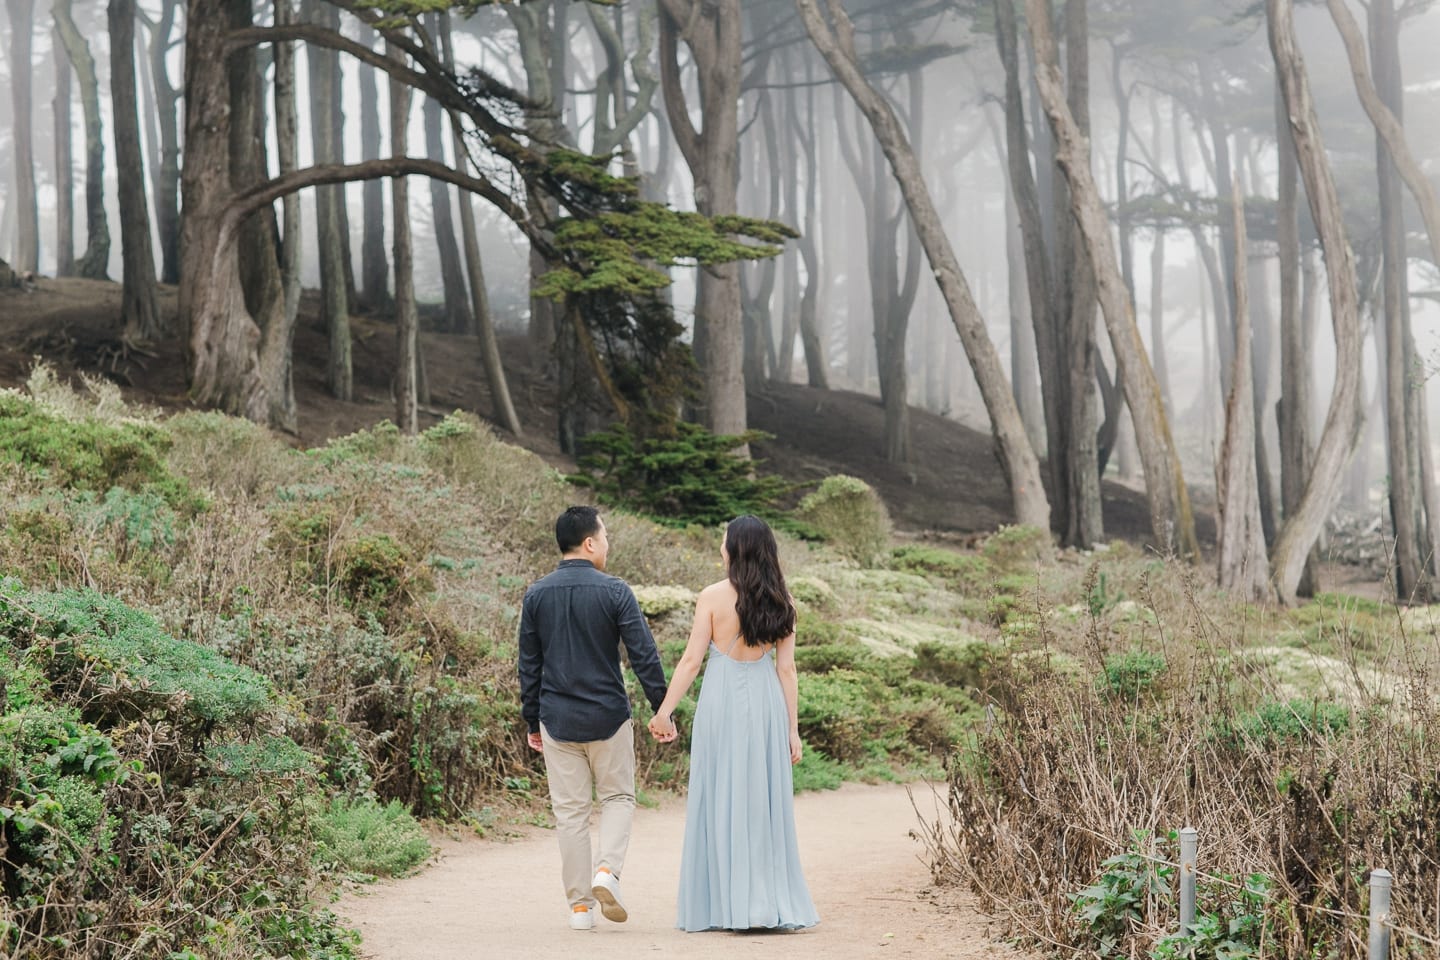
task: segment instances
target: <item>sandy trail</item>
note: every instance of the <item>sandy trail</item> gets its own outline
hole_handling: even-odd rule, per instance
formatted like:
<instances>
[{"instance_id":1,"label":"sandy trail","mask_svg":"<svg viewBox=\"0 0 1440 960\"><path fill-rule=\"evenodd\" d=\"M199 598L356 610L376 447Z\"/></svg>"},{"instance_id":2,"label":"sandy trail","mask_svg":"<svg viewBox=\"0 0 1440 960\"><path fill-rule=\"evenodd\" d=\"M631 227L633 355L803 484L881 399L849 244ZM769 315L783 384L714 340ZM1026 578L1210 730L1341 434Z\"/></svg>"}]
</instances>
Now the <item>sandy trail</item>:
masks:
<instances>
[{"instance_id":1,"label":"sandy trail","mask_svg":"<svg viewBox=\"0 0 1440 960\"><path fill-rule=\"evenodd\" d=\"M818 927L792 933L684 933L672 928L684 818L684 800L672 800L655 810L638 809L622 881L630 921L619 925L598 918L594 932L570 931L559 878L559 852L552 832L541 829L508 844L475 838L441 841L438 861L416 876L347 894L335 908L364 933L363 955L380 960L477 960L512 958L568 960L575 957L661 955L697 960L725 957L848 960L865 957L910 958L1018 958L1021 954L992 940L985 921L958 891L933 889L918 843L908 835L918 822L905 787L848 785L837 791L803 794L795 800L802 861L822 921ZM937 800L928 785L915 786L916 805L932 819Z\"/></svg>"}]
</instances>

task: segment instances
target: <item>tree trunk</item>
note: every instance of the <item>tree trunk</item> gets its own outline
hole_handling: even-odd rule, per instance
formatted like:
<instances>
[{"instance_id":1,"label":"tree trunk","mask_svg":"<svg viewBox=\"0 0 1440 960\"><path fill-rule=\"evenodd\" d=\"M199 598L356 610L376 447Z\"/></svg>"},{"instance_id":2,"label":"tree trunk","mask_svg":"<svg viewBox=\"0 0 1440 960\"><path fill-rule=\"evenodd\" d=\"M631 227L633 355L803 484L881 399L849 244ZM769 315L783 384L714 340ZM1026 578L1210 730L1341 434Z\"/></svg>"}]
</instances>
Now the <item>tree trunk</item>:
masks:
<instances>
[{"instance_id":1,"label":"tree trunk","mask_svg":"<svg viewBox=\"0 0 1440 960\"><path fill-rule=\"evenodd\" d=\"M269 419L273 425L290 432L297 430L297 411L293 379L293 340L301 292L301 203L299 193L291 192L283 198L283 239L281 267L282 311L277 329L266 331L262 341L260 358L261 378L266 384L270 406ZM275 80L274 94L278 169L282 177L298 169L298 130L295 51L293 43L281 42L274 46ZM296 22L293 0L277 0L275 7L275 24L282 25Z\"/></svg>"},{"instance_id":2,"label":"tree trunk","mask_svg":"<svg viewBox=\"0 0 1440 960\"><path fill-rule=\"evenodd\" d=\"M1037 345L1027 285L1028 281L1023 237L1013 191L1006 193L1006 249L1008 297L1011 339L1011 378L1013 391L1032 446L1039 456L1045 452L1045 419L1037 360Z\"/></svg>"},{"instance_id":3,"label":"tree trunk","mask_svg":"<svg viewBox=\"0 0 1440 960\"><path fill-rule=\"evenodd\" d=\"M117 169L125 171L118 185L123 257L123 283L121 321L125 339L130 342L147 342L159 339L164 333L156 299L156 279L145 185L137 102L134 55L135 0L108 0L108 21L111 52L110 70Z\"/></svg>"},{"instance_id":4,"label":"tree trunk","mask_svg":"<svg viewBox=\"0 0 1440 960\"><path fill-rule=\"evenodd\" d=\"M333 207L338 238L338 252L344 281L347 329L350 305L357 303L359 298L354 269L346 183L338 183L332 189ZM343 74L342 57L337 53L329 58L332 75L329 89L333 92L332 107L328 113L332 127L330 138L333 162L339 164L345 163L345 119L344 108L346 87ZM339 8L332 14L334 31L340 34ZM318 0L328 6L328 0Z\"/></svg>"},{"instance_id":5,"label":"tree trunk","mask_svg":"<svg viewBox=\"0 0 1440 960\"><path fill-rule=\"evenodd\" d=\"M1386 355L1385 369L1388 488L1391 517L1395 539L1395 587L1399 601L1428 602L1431 587L1421 546L1420 501L1418 494L1418 456L1414 456L1410 394L1412 359L1410 355L1408 272L1402 186L1383 137L1376 130L1376 146L1382 259L1382 281ZM1386 34L1395 30L1393 0L1373 0L1369 8L1375 85L1399 123L1401 90L1398 66L1386 44Z\"/></svg>"},{"instance_id":6,"label":"tree trunk","mask_svg":"<svg viewBox=\"0 0 1440 960\"><path fill-rule=\"evenodd\" d=\"M819 248L817 240L817 210L819 190L819 169L813 135L816 121L813 84L808 84L806 89L807 109L804 127L792 114L792 134L805 155L805 174L806 191L804 219L798 244L806 275L805 284L800 303L799 330L805 358L808 384L813 388L828 389L828 364L817 317L821 275ZM807 81L813 77L811 64L807 61Z\"/></svg>"},{"instance_id":7,"label":"tree trunk","mask_svg":"<svg viewBox=\"0 0 1440 960\"><path fill-rule=\"evenodd\" d=\"M1271 558L1277 592L1282 603L1293 603L1305 562L1333 506L1343 471L1353 449L1359 414L1358 408L1361 340L1356 273L1333 176L1321 142L1319 126L1303 61L1295 44L1292 0L1266 0L1268 34L1313 220L1319 232L1326 262L1336 346L1336 381L1312 468L1298 506L1279 533Z\"/></svg>"},{"instance_id":8,"label":"tree trunk","mask_svg":"<svg viewBox=\"0 0 1440 960\"><path fill-rule=\"evenodd\" d=\"M1025 0L1037 65L1037 81L1057 144L1057 153L1071 193L1073 210L1095 273L1102 307L1126 400L1132 414L1145 475L1147 496L1156 544L1162 551L1174 551L1188 557L1198 555L1194 521L1183 476L1155 378L1137 328L1131 306L1126 296L1104 208L1088 164L1088 149L1065 102L1045 0Z\"/></svg>"},{"instance_id":9,"label":"tree trunk","mask_svg":"<svg viewBox=\"0 0 1440 960\"><path fill-rule=\"evenodd\" d=\"M286 384L281 380L285 366L275 362L274 353L289 348L284 342L276 344L276 336L285 337L285 299L273 204L265 204L240 220L236 230L240 280L246 312L258 327L259 337L252 360L258 382L256 402L266 422L283 427L286 422L283 406ZM269 166L264 137L268 125L264 73L257 49L249 47L233 51L226 62L230 100L229 129L229 185L235 194L252 188L268 179ZM225 0L225 16L231 29L245 29L253 24L252 0Z\"/></svg>"},{"instance_id":10,"label":"tree trunk","mask_svg":"<svg viewBox=\"0 0 1440 960\"><path fill-rule=\"evenodd\" d=\"M432 179L430 183L433 228L439 253L444 297L445 328L453 333L473 334L474 318L470 308L464 275L456 239L449 184ZM422 106L427 155L431 159L444 164L443 108L434 98L426 97ZM438 13L429 17L431 29L438 35L439 31Z\"/></svg>"},{"instance_id":11,"label":"tree trunk","mask_svg":"<svg viewBox=\"0 0 1440 960\"><path fill-rule=\"evenodd\" d=\"M413 435L418 431L418 318L414 296L412 247L408 203L408 177L396 176L392 181L394 287L396 312L397 370L395 377L396 422L403 433ZM410 96L410 88L393 77L390 81L390 131L392 156L403 157L406 151ZM402 61L405 55L387 44L390 56Z\"/></svg>"},{"instance_id":12,"label":"tree trunk","mask_svg":"<svg viewBox=\"0 0 1440 960\"><path fill-rule=\"evenodd\" d=\"M1078 219L1070 209L1058 209L1056 214L1059 236L1057 263L1061 276L1064 335L1067 376L1067 511L1066 545L1089 550L1105 536L1099 477L1102 469L1097 432L1100 424L1097 406L1097 346L1095 340L1097 298L1096 273L1081 237ZM1087 0L1068 0L1065 6L1067 103L1082 142L1083 164L1089 170L1089 69ZM1069 189L1056 189L1056 202L1067 207L1072 201Z\"/></svg>"},{"instance_id":13,"label":"tree trunk","mask_svg":"<svg viewBox=\"0 0 1440 960\"><path fill-rule=\"evenodd\" d=\"M57 200L56 215L57 277L69 277L75 273L74 244L74 185L72 115L72 70L57 29L53 41L56 86L53 104L55 147L55 169Z\"/></svg>"},{"instance_id":14,"label":"tree trunk","mask_svg":"<svg viewBox=\"0 0 1440 960\"><path fill-rule=\"evenodd\" d=\"M1297 508L1313 455L1310 439L1310 400L1311 356L1308 348L1309 334L1303 323L1301 292L1301 266L1298 209L1298 172L1293 141L1285 116L1283 98L1277 86L1275 94L1278 150L1278 251L1280 286L1281 396L1279 404L1279 433L1281 453L1281 496L1282 516L1287 519ZM1317 583L1318 559L1313 549L1305 562L1297 589L1299 596L1313 596Z\"/></svg>"},{"instance_id":15,"label":"tree trunk","mask_svg":"<svg viewBox=\"0 0 1440 960\"><path fill-rule=\"evenodd\" d=\"M1178 416L1172 391L1166 347L1164 300L1166 256L1166 232L1163 226L1156 224L1151 251L1150 267L1151 275L1150 292L1151 354L1163 401L1167 409ZM1162 148L1161 125L1158 108L1152 98L1151 113L1154 158L1159 162Z\"/></svg>"},{"instance_id":16,"label":"tree trunk","mask_svg":"<svg viewBox=\"0 0 1440 960\"><path fill-rule=\"evenodd\" d=\"M88 45L77 29L71 16L71 0L55 0L53 9L57 31L79 82L86 141L86 202L87 248L78 266L78 275L91 279L108 279L110 239L104 203L104 162L99 91L94 62Z\"/></svg>"},{"instance_id":17,"label":"tree trunk","mask_svg":"<svg viewBox=\"0 0 1440 960\"><path fill-rule=\"evenodd\" d=\"M545 108L525 118L530 148L543 155L560 142L561 128L557 120L564 107L565 89L554 89L550 57L554 47L550 40L553 30L549 22L554 0L539 0L528 4L506 4L505 10L516 29L527 82L527 93L530 99ZM531 296L530 301L530 318L529 331L533 351L537 357L550 357L557 347L556 338L560 323L556 303L548 298ZM527 201L533 217L543 222L553 217L556 211L556 203L532 187L527 194ZM543 255L532 246L529 258L531 288L549 268Z\"/></svg>"},{"instance_id":18,"label":"tree trunk","mask_svg":"<svg viewBox=\"0 0 1440 960\"><path fill-rule=\"evenodd\" d=\"M17 240L14 250L12 267L19 273L38 271L39 265L39 231L34 159L32 107L33 0L5 0L11 31L11 57L9 65L13 130L13 160L17 207Z\"/></svg>"},{"instance_id":19,"label":"tree trunk","mask_svg":"<svg viewBox=\"0 0 1440 960\"><path fill-rule=\"evenodd\" d=\"M1018 523L1049 530L1049 508L1036 459L1001 364L945 232L914 153L907 142L891 107L867 82L856 65L852 24L837 0L826 0L834 25L827 24L814 0L796 0L806 30L835 74L867 116L899 183L919 238L966 351L990 418L1011 493Z\"/></svg>"},{"instance_id":20,"label":"tree trunk","mask_svg":"<svg viewBox=\"0 0 1440 960\"><path fill-rule=\"evenodd\" d=\"M1239 181L1232 183L1232 221L1235 226L1235 287L1234 292L1235 348L1230 390L1226 398L1225 431L1217 472L1217 538L1218 584L1223 589L1241 594L1247 601L1262 602L1270 598L1270 583L1257 486L1253 376L1247 279L1248 273L1246 231Z\"/></svg>"},{"instance_id":21,"label":"tree trunk","mask_svg":"<svg viewBox=\"0 0 1440 960\"><path fill-rule=\"evenodd\" d=\"M332 396L344 402L353 398L353 370L352 347L339 206L344 200L340 187L326 186L314 190L316 227L321 281L322 315L329 341L326 382ZM310 97L310 122L315 164L339 163L332 113L339 109L340 91L334 86L336 52L311 44L306 47ZM338 8L322 0L306 0L300 15L307 21L332 30L338 29Z\"/></svg>"},{"instance_id":22,"label":"tree trunk","mask_svg":"<svg viewBox=\"0 0 1440 960\"><path fill-rule=\"evenodd\" d=\"M159 147L160 162L152 174L157 231L162 263L160 278L165 284L177 284L180 278L179 147L177 112L179 95L170 80L168 69L168 53L178 5L176 0L162 0L160 17L151 34L148 50L151 77L155 90L160 140Z\"/></svg>"},{"instance_id":23,"label":"tree trunk","mask_svg":"<svg viewBox=\"0 0 1440 960\"><path fill-rule=\"evenodd\" d=\"M361 258L360 305L366 311L371 313L384 312L390 305L389 283L390 269L384 246L384 183L378 179L365 181L362 190L363 221ZM357 69L359 84L362 161L380 158L381 128L377 79L378 70L361 64Z\"/></svg>"},{"instance_id":24,"label":"tree trunk","mask_svg":"<svg viewBox=\"0 0 1440 960\"><path fill-rule=\"evenodd\" d=\"M490 389L495 419L503 424L517 439L523 437L523 429L512 401L498 345L493 317L490 310L472 202L468 192L459 195L461 228L476 333L480 346L482 363ZM450 116L450 128L456 169L463 173L468 171L468 163L463 126L459 116L452 112ZM449 12L441 16L440 34L446 69L455 69Z\"/></svg>"},{"instance_id":25,"label":"tree trunk","mask_svg":"<svg viewBox=\"0 0 1440 960\"><path fill-rule=\"evenodd\" d=\"M737 105L740 91L743 19L739 0L661 0L661 72L667 116L693 177L697 210L709 217L736 214L739 166ZM696 335L700 349L697 357L704 373L705 418L710 430L718 434L740 434L747 428L741 306L738 263L700 267L695 312ZM703 132L694 129L679 76L678 41L684 36L698 74ZM748 446L738 452L748 457Z\"/></svg>"},{"instance_id":26,"label":"tree trunk","mask_svg":"<svg viewBox=\"0 0 1440 960\"><path fill-rule=\"evenodd\" d=\"M1057 334L1056 312L1040 195L1030 163L1030 152L1021 87L1018 30L1013 4L1005 0L995 0L997 44L1006 75L1006 156L1011 200L1015 204L1024 252L1025 276L1039 369L1045 429L1045 448L1052 482L1052 493L1062 512L1068 498L1065 466L1067 435L1064 426L1064 371Z\"/></svg>"}]
</instances>

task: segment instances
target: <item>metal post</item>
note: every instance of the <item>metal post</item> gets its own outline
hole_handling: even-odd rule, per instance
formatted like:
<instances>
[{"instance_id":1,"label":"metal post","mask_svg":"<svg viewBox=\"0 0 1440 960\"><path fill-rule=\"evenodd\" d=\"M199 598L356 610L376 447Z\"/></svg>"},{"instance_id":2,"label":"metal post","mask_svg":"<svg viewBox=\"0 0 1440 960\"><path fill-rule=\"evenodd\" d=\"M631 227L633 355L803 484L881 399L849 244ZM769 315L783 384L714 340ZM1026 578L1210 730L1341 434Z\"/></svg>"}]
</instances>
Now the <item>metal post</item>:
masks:
<instances>
[{"instance_id":1,"label":"metal post","mask_svg":"<svg viewBox=\"0 0 1440 960\"><path fill-rule=\"evenodd\" d=\"M1369 883L1370 895L1369 918L1369 943L1368 954L1369 960L1387 960L1390 946L1390 930L1387 924L1391 906L1392 874L1381 867L1372 871Z\"/></svg>"},{"instance_id":2,"label":"metal post","mask_svg":"<svg viewBox=\"0 0 1440 960\"><path fill-rule=\"evenodd\" d=\"M1187 936L1193 931L1196 912L1196 874L1198 839L1198 831L1192 827L1186 827L1179 830L1180 847L1180 936Z\"/></svg>"}]
</instances>

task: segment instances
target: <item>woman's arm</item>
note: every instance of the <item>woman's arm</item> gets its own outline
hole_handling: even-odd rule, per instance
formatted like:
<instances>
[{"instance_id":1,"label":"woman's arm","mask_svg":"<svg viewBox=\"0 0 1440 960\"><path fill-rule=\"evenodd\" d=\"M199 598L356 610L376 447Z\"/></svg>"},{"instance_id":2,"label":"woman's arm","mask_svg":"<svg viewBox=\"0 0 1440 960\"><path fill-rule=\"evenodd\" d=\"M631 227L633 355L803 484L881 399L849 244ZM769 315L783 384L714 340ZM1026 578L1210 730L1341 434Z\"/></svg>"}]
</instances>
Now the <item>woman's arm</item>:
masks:
<instances>
[{"instance_id":1,"label":"woman's arm","mask_svg":"<svg viewBox=\"0 0 1440 960\"><path fill-rule=\"evenodd\" d=\"M798 729L798 678L795 660L795 634L791 634L776 645L776 667L787 710L790 729L789 733L791 762L798 763L802 754L802 744Z\"/></svg>"},{"instance_id":2,"label":"woman's arm","mask_svg":"<svg viewBox=\"0 0 1440 960\"><path fill-rule=\"evenodd\" d=\"M711 599L703 590L698 598L692 628L685 651L673 670L665 697L651 722L651 732L662 742L673 740L678 736L673 721L673 713L680 700L685 696L699 673L712 637Z\"/></svg>"}]
</instances>

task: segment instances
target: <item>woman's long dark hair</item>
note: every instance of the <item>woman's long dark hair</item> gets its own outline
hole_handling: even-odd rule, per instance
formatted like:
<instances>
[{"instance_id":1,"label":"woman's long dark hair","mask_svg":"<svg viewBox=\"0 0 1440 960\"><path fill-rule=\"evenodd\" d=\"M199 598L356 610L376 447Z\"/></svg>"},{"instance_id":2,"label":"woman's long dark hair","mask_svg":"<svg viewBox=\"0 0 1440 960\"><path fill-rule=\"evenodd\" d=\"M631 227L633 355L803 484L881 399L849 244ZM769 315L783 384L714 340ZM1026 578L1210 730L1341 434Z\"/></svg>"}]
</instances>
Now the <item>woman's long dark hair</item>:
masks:
<instances>
[{"instance_id":1,"label":"woman's long dark hair","mask_svg":"<svg viewBox=\"0 0 1440 960\"><path fill-rule=\"evenodd\" d=\"M736 608L744 641L749 646L760 646L777 642L791 635L795 630L796 613L779 564L777 543L772 530L765 522L753 516L741 516L732 521L726 529L725 547L729 557L728 579L738 594Z\"/></svg>"}]
</instances>

